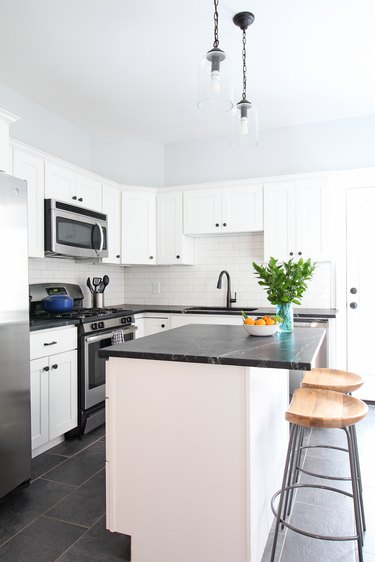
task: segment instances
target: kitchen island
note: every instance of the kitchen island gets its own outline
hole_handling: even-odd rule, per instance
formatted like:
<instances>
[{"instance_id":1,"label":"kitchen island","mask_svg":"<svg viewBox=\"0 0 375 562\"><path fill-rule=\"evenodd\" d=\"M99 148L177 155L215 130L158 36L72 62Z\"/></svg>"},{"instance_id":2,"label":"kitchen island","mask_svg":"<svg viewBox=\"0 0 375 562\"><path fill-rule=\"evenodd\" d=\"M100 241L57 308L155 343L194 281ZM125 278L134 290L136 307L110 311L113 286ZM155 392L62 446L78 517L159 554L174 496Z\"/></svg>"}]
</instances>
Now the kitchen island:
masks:
<instances>
[{"instance_id":1,"label":"kitchen island","mask_svg":"<svg viewBox=\"0 0 375 562\"><path fill-rule=\"evenodd\" d=\"M137 562L259 562L272 524L270 497L280 485L289 427L283 418L288 402L288 369L311 369L325 334L323 330L300 329L291 334L279 334L269 337L249 337L241 326L217 325L189 325L100 350L100 356L107 358L106 420L107 424L107 529L131 535L132 561Z\"/></svg>"}]
</instances>

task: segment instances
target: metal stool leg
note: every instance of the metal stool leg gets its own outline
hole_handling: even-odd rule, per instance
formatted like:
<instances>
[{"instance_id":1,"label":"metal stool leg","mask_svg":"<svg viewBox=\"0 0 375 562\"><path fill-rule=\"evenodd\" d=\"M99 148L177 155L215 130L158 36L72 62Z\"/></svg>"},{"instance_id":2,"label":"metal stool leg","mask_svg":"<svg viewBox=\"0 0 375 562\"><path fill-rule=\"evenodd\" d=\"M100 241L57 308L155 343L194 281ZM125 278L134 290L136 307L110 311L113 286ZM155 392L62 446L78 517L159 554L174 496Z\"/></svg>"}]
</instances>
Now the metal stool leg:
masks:
<instances>
[{"instance_id":1,"label":"metal stool leg","mask_svg":"<svg viewBox=\"0 0 375 562\"><path fill-rule=\"evenodd\" d=\"M277 514L276 519L275 531L274 536L270 562L274 562L277 543L279 531L281 520L281 516L283 509L283 505L285 500L286 490L285 490L287 478L290 471L290 463L292 451L293 444L295 444L296 434L298 427L292 423L291 428L290 435L287 453L284 470L282 485Z\"/></svg>"},{"instance_id":2,"label":"metal stool leg","mask_svg":"<svg viewBox=\"0 0 375 562\"><path fill-rule=\"evenodd\" d=\"M296 460L294 466L292 464L292 469L293 471L291 480L289 485L297 484L299 479L299 470L301 466L302 452L305 429L302 425L299 429L297 441L297 451ZM288 496L286 504L287 509L286 510L286 515L290 516L294 492L294 488L288 491ZM284 516L285 519L285 513Z\"/></svg>"},{"instance_id":3,"label":"metal stool leg","mask_svg":"<svg viewBox=\"0 0 375 562\"><path fill-rule=\"evenodd\" d=\"M294 481L296 470L297 456L298 458L300 447L300 439L299 437L301 428L297 425L296 427L291 445L291 455L289 463L289 468L286 483L286 488L288 488L286 493L286 497L283 510L282 519L285 520L286 515L290 513L288 506L291 504L291 497L293 493L293 490L289 489L289 487ZM283 530L283 523L281 523L281 527Z\"/></svg>"},{"instance_id":4,"label":"metal stool leg","mask_svg":"<svg viewBox=\"0 0 375 562\"><path fill-rule=\"evenodd\" d=\"M359 497L361 511L362 531L365 532L366 530L366 526L364 506L363 499L363 490L361 472L359 458L358 446L356 430L356 425L352 426L353 440L355 459L356 469L356 473L358 481Z\"/></svg>"},{"instance_id":5,"label":"metal stool leg","mask_svg":"<svg viewBox=\"0 0 375 562\"><path fill-rule=\"evenodd\" d=\"M355 448L353 433L353 426L343 428L347 437L351 476L353 499L354 510L357 534L358 536L357 542L358 546L358 550L359 562L363 562L363 554L362 549L363 541L361 511L359 496L359 486L357 472Z\"/></svg>"}]
</instances>

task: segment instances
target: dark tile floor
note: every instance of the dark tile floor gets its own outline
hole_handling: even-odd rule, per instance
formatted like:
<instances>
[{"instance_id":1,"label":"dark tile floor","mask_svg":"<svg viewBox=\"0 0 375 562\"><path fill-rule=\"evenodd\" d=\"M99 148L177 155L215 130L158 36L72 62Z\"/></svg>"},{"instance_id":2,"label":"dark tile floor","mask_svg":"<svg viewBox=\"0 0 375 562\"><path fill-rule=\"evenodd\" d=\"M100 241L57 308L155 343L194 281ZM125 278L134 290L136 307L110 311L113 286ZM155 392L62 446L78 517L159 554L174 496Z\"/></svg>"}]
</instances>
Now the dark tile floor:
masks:
<instances>
[{"instance_id":1,"label":"dark tile floor","mask_svg":"<svg viewBox=\"0 0 375 562\"><path fill-rule=\"evenodd\" d=\"M105 529L105 445L104 428L100 428L81 439L66 441L34 459L32 465L32 482L29 487L18 491L0 501L0 560L11 562L125 562L130 560L130 538L117 533L111 533ZM345 497L327 492L298 491L293 507L292 518L301 526L305 525L316 532L347 532L353 525L351 506ZM357 560L355 543L322 541L311 539L288 531L279 537L277 562L353 562ZM367 523L364 562L375 562L375 407L370 407L369 416L358 425L358 434L364 490L364 495ZM319 469L332 474L342 474L346 467L345 453L321 449L309 449L304 465L313 469L319 465ZM313 430L307 438L311 444L321 442L329 436L330 442L340 443L344 435L341 430ZM262 561L268 562L272 537L271 533Z\"/></svg>"},{"instance_id":2,"label":"dark tile floor","mask_svg":"<svg viewBox=\"0 0 375 562\"><path fill-rule=\"evenodd\" d=\"M291 517L291 523L316 533L329 534L354 534L354 522L352 512L352 503L347 497L324 490L300 489L296 495ZM356 542L337 542L317 540L287 530L278 537L276 562L358 562ZM364 549L364 562L375 562L375 406L370 406L368 416L357 425L357 432L364 490L364 499L367 528ZM346 453L327 449L309 449L305 458L304 468L317 472L334 475L347 475L349 471ZM345 433L341 430L324 430L314 429L308 435L306 441L312 445L319 443L333 444L345 447ZM350 489L350 484L342 482L333 483L303 475L300 482L320 483ZM269 562L273 537L271 533L261 562Z\"/></svg>"},{"instance_id":3,"label":"dark tile floor","mask_svg":"<svg viewBox=\"0 0 375 562\"><path fill-rule=\"evenodd\" d=\"M29 487L19 490L0 501L0 560L11 562L104 562L130 561L130 537L107 531L105 527L105 446L104 428L100 428L81 439L66 441L32 460L32 481Z\"/></svg>"}]
</instances>

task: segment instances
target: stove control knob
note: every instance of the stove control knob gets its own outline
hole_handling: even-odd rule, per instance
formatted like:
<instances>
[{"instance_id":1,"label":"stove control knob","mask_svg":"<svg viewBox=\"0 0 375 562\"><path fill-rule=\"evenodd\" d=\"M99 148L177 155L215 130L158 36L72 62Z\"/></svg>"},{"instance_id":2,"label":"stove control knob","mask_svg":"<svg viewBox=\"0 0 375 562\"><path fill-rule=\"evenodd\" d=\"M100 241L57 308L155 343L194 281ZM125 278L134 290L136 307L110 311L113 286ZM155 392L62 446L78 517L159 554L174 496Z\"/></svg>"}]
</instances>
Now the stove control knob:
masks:
<instances>
[{"instance_id":1,"label":"stove control knob","mask_svg":"<svg viewBox=\"0 0 375 562\"><path fill-rule=\"evenodd\" d=\"M93 323L91 326L92 329L95 330L97 329L97 323Z\"/></svg>"},{"instance_id":2,"label":"stove control knob","mask_svg":"<svg viewBox=\"0 0 375 562\"><path fill-rule=\"evenodd\" d=\"M121 323L125 324L127 321L126 317L122 317L121 319Z\"/></svg>"},{"instance_id":3,"label":"stove control knob","mask_svg":"<svg viewBox=\"0 0 375 562\"><path fill-rule=\"evenodd\" d=\"M104 329L105 324L104 326L104 322L99 322L98 325L98 327L102 329L103 327Z\"/></svg>"},{"instance_id":4,"label":"stove control knob","mask_svg":"<svg viewBox=\"0 0 375 562\"><path fill-rule=\"evenodd\" d=\"M128 317L127 318L127 322L130 323L132 322L132 317L130 316Z\"/></svg>"}]
</instances>

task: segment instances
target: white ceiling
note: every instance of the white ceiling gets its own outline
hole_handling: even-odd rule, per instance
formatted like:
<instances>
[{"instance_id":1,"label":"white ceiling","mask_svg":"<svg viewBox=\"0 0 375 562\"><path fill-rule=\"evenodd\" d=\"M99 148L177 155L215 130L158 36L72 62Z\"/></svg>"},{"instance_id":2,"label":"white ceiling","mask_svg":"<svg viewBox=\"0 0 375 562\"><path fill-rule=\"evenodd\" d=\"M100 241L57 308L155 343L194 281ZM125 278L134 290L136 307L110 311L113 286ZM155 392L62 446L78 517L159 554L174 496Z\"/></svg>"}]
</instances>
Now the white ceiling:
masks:
<instances>
[{"instance_id":1,"label":"white ceiling","mask_svg":"<svg viewBox=\"0 0 375 562\"><path fill-rule=\"evenodd\" d=\"M213 0L41 0L0 0L0 82L28 97L92 134L131 137L148 141L165 143L224 135L230 132L229 115L211 117L196 109L198 67L203 56L213 45ZM375 0L219 0L220 46L228 53L237 91L234 102L241 98L241 32L231 21L236 12L248 10L255 14L255 21L248 31L248 98L257 104L261 129L301 124L375 113Z\"/></svg>"}]
</instances>

